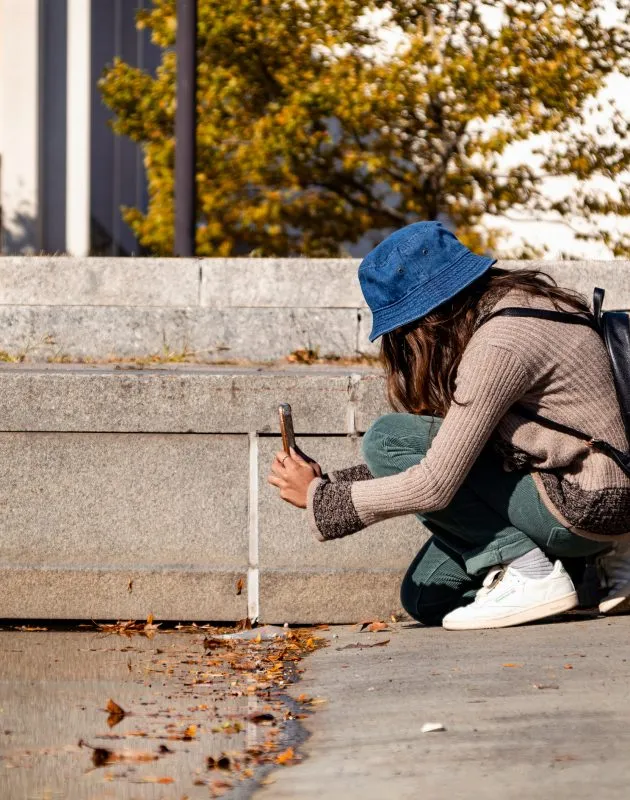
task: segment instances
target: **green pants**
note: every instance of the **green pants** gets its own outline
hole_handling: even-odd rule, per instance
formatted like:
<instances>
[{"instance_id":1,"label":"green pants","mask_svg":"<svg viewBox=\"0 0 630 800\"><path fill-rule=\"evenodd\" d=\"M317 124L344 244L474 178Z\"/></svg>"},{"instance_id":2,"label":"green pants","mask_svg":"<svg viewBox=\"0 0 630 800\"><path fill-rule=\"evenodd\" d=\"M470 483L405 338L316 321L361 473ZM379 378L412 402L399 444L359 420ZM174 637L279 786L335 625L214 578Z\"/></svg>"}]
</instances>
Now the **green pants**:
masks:
<instances>
[{"instance_id":1,"label":"green pants","mask_svg":"<svg viewBox=\"0 0 630 800\"><path fill-rule=\"evenodd\" d=\"M447 509L416 515L432 535L416 556L404 577L401 589L401 604L411 616L426 624L438 624L449 611L470 601L479 587L488 569L516 558L538 547L551 557L565 559L585 557L607 549L608 545L583 538L571 533L556 520L543 504L531 474L526 472L506 472L498 455L486 446ZM363 440L363 450L366 463L375 477L389 476L406 470L424 458L440 426L441 418L395 413L380 417L366 433Z\"/></svg>"}]
</instances>

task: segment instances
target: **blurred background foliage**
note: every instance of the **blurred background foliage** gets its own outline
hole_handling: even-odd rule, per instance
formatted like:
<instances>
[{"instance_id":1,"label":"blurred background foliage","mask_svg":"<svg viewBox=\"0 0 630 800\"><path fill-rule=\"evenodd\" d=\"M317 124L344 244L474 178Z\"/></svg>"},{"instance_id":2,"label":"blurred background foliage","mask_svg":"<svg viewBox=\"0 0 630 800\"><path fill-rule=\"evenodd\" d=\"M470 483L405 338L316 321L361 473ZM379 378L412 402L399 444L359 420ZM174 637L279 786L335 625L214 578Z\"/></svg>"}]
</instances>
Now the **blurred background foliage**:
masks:
<instances>
[{"instance_id":1,"label":"blurred background foliage","mask_svg":"<svg viewBox=\"0 0 630 800\"><path fill-rule=\"evenodd\" d=\"M537 218L581 219L593 223L577 237L603 240L616 256L630 255L630 237L596 224L602 215L630 216L630 123L613 103L604 124L589 128L589 117L602 111L597 96L612 72L630 75L629 0L615 0L619 12L616 24L603 24L601 0L498 0L490 6L473 0L199 0L198 55L197 253L201 255L331 256L373 230L387 231L416 220L446 219L465 243L478 252L497 249L501 230L491 222L516 211ZM148 176L150 201L147 213L127 208L124 217L143 245L155 254L172 254L174 230L175 0L153 0L152 8L138 13L137 26L150 28L154 42L164 49L161 65L154 77L117 59L99 82L104 102L115 112L114 131L142 144ZM550 198L541 187L550 176L572 176L571 191ZM527 139L535 143L534 158L505 160L508 148Z\"/></svg>"}]
</instances>

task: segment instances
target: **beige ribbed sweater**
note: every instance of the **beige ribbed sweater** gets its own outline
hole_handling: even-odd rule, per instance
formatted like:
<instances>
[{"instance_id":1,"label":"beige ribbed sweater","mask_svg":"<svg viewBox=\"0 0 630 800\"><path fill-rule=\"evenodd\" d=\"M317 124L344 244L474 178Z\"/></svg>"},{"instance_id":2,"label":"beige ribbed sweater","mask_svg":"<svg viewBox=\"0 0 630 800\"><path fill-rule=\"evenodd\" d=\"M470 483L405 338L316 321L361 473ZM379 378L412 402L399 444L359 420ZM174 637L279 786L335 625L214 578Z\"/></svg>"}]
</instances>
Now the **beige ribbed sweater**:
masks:
<instances>
[{"instance_id":1,"label":"beige ribbed sweater","mask_svg":"<svg viewBox=\"0 0 630 800\"><path fill-rule=\"evenodd\" d=\"M394 516L446 508L495 429L501 441L528 463L545 504L560 523L579 534L599 540L609 524L617 534L630 530L630 480L609 457L588 447L583 441L532 422L508 410L516 401L548 418L583 431L626 451L628 447L606 350L597 333L590 328L533 318L496 317L477 329L466 348L457 372L455 398L466 406L452 404L425 458L417 465L395 476L352 482L351 500L364 526ZM530 296L517 290L506 295L495 307L526 306L554 309L553 304L544 298Z\"/></svg>"}]
</instances>

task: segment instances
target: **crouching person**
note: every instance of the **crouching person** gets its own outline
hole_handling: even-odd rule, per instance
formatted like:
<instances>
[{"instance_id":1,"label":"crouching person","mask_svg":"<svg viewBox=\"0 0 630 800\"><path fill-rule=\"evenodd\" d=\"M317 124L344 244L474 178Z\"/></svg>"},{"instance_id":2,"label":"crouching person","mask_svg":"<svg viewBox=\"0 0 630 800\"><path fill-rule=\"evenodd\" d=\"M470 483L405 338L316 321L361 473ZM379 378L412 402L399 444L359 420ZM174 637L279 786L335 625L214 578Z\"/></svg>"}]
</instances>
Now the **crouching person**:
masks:
<instances>
[{"instance_id":1,"label":"crouching person","mask_svg":"<svg viewBox=\"0 0 630 800\"><path fill-rule=\"evenodd\" d=\"M542 619L576 607L578 594L562 560L597 556L607 586L601 613L624 611L630 603L630 479L612 459L562 428L581 430L624 451L628 446L607 352L598 334L590 325L568 325L557 317L507 316L496 313L505 308L530 308L590 315L586 300L537 271L502 269L494 260L473 254L438 222L413 224L391 235L366 257L358 270L362 289L373 316L372 341L381 337L381 352L390 403L395 412L377 420L362 439L365 464L328 474L296 453L276 455L269 479L287 502L306 509L315 534L321 541L337 539L394 516L415 514L431 535L409 567L401 588L402 605L415 620L453 630L504 627Z\"/></svg>"}]
</instances>

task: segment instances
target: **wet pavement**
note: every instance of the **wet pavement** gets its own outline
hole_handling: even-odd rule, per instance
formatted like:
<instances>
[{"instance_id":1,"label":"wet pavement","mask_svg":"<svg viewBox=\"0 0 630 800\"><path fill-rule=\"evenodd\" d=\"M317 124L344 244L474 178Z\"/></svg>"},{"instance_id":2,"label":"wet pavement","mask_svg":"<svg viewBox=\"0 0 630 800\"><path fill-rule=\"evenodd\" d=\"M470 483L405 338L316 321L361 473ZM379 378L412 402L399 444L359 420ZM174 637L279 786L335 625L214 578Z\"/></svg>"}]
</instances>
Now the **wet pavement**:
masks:
<instances>
[{"instance_id":1,"label":"wet pavement","mask_svg":"<svg viewBox=\"0 0 630 800\"><path fill-rule=\"evenodd\" d=\"M247 797L272 768L281 769L299 757L291 750L304 734L296 718L308 703L287 705L283 697L285 681L290 682L297 668L296 642L241 642L233 644L213 640L204 644L205 633L157 632L153 637L109 635L101 631L29 631L1 630L0 635L0 799L5 800L105 800L168 800L172 798ZM127 712L122 719L115 706Z\"/></svg>"}]
</instances>

